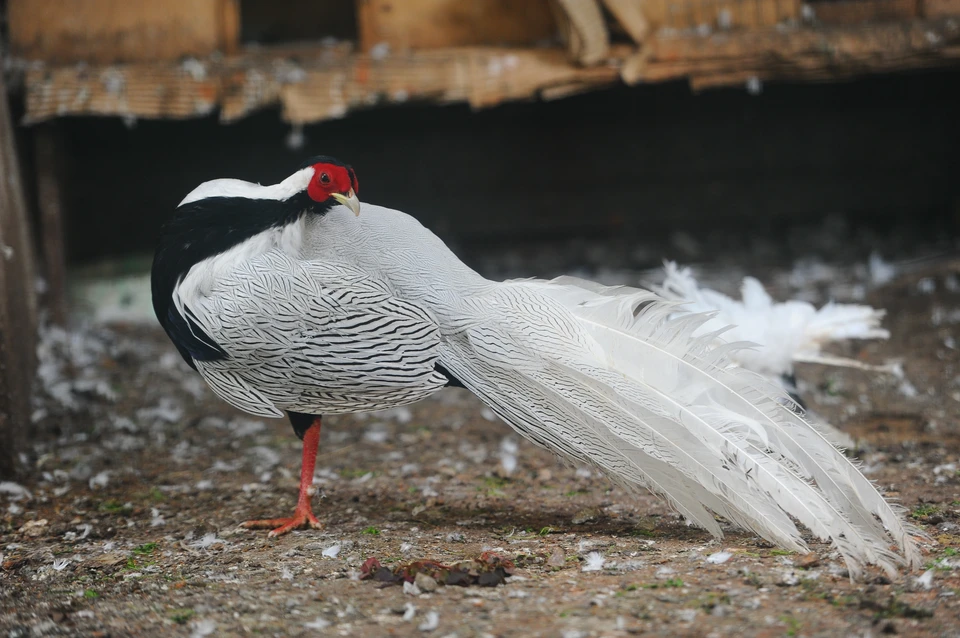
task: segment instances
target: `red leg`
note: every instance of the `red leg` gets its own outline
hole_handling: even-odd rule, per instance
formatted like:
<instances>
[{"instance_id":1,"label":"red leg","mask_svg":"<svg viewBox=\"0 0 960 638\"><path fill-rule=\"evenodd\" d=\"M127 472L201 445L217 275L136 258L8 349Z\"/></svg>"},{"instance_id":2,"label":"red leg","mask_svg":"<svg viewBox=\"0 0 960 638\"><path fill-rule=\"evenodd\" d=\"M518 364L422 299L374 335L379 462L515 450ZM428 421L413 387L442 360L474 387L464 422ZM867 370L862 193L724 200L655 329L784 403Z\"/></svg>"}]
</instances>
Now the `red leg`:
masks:
<instances>
[{"instance_id":1,"label":"red leg","mask_svg":"<svg viewBox=\"0 0 960 638\"><path fill-rule=\"evenodd\" d=\"M322 529L322 525L313 514L310 502L312 486L321 428L321 417L316 417L311 425L304 434L300 488L298 502L293 516L289 518L268 519L247 521L241 526L250 529L262 529L275 528L267 535L270 537L282 535L294 529L307 528Z\"/></svg>"}]
</instances>

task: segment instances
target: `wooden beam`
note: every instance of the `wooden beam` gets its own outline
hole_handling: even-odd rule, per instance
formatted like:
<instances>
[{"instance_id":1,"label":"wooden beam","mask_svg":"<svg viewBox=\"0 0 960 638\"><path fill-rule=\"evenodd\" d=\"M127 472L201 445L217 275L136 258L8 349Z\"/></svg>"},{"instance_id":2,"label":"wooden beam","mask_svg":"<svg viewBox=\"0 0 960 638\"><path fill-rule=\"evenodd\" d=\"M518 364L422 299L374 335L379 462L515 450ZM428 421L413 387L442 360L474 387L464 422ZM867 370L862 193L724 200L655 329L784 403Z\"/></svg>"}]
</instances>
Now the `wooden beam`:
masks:
<instances>
[{"instance_id":1,"label":"wooden beam","mask_svg":"<svg viewBox=\"0 0 960 638\"><path fill-rule=\"evenodd\" d=\"M217 52L233 54L239 46L239 0L165 0L161 2L141 2L126 0L22 0L8 0L8 16L11 54L27 58L60 63L76 62L107 63L138 61L176 60L186 56L204 56Z\"/></svg>"},{"instance_id":2,"label":"wooden beam","mask_svg":"<svg viewBox=\"0 0 960 638\"><path fill-rule=\"evenodd\" d=\"M0 477L11 477L19 472L18 454L25 450L30 422L31 393L36 364L37 306L36 302L34 258L26 208L3 74L0 74Z\"/></svg>"},{"instance_id":3,"label":"wooden beam","mask_svg":"<svg viewBox=\"0 0 960 638\"><path fill-rule=\"evenodd\" d=\"M279 106L286 122L305 124L342 117L354 110L417 101L439 104L465 102L476 108L486 108L507 101L558 97L618 83L658 82L696 77L698 86L710 86L708 75L716 73L721 84L747 70L761 78L818 81L893 71L960 66L960 27L954 18L847 27L740 30L703 36L696 33L652 33L639 51L633 45L613 44L608 51L607 63L588 67L572 64L563 48L456 47L387 55L354 53L347 44L329 46L320 44L251 48L236 56L189 61L107 65L29 65L23 77L26 96L25 122L33 124L66 116L89 115L157 119L176 119L206 116L219 108L221 122L232 122L263 109Z\"/></svg>"},{"instance_id":4,"label":"wooden beam","mask_svg":"<svg viewBox=\"0 0 960 638\"><path fill-rule=\"evenodd\" d=\"M604 0L604 5L635 43L643 44L651 30L650 23L644 13L644 0Z\"/></svg>"},{"instance_id":5,"label":"wooden beam","mask_svg":"<svg viewBox=\"0 0 960 638\"><path fill-rule=\"evenodd\" d=\"M47 284L45 298L51 321L59 325L65 325L67 320L67 301L66 266L61 188L63 147L61 128L56 121L38 126L34 134L34 158L40 226L41 248L45 279Z\"/></svg>"},{"instance_id":6,"label":"wooden beam","mask_svg":"<svg viewBox=\"0 0 960 638\"><path fill-rule=\"evenodd\" d=\"M551 10L546 0L357 0L357 13L361 51L368 53L376 47L386 45L391 53L402 53L419 50L466 46L514 46L531 45L554 39L557 30Z\"/></svg>"},{"instance_id":7,"label":"wooden beam","mask_svg":"<svg viewBox=\"0 0 960 638\"><path fill-rule=\"evenodd\" d=\"M561 35L572 61L585 66L595 65L605 60L608 56L610 47L609 34L599 2L595 0L551 0Z\"/></svg>"}]
</instances>

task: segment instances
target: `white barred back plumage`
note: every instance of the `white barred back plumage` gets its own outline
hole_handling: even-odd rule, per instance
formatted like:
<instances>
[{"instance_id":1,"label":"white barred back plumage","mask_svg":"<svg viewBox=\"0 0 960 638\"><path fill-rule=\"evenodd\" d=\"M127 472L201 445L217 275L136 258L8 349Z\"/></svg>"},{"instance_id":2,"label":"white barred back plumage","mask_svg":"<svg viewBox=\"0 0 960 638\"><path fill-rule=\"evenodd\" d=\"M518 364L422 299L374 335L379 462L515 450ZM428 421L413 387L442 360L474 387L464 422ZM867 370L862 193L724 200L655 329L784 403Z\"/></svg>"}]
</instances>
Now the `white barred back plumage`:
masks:
<instances>
[{"instance_id":1,"label":"white barred back plumage","mask_svg":"<svg viewBox=\"0 0 960 638\"><path fill-rule=\"evenodd\" d=\"M676 306L649 291L606 287L576 279L490 282L463 264L438 238L412 218L397 211L366 204L358 217L340 205L266 229L244 242L193 266L174 288L174 305L187 325L194 325L226 354L195 360L198 370L221 397L254 415L277 416L284 410L310 414L372 410L406 404L432 394L447 383L439 364L527 439L573 461L591 463L628 490L646 489L666 499L680 514L718 538L723 533L714 513L783 547L800 552L808 547L794 520L836 546L854 577L870 562L892 573L901 565L917 566L921 560L915 538L919 534L817 427L792 408L780 388L728 361L737 344L724 344L715 332L694 337L709 315L675 314Z\"/></svg>"},{"instance_id":2,"label":"white barred back plumage","mask_svg":"<svg viewBox=\"0 0 960 638\"><path fill-rule=\"evenodd\" d=\"M282 416L281 409L315 415L377 410L414 402L445 386L447 379L435 370L440 342L439 327L426 311L413 304L393 296L382 283L348 265L299 260L276 249L240 264L227 276L218 278L209 294L190 306L193 319L230 355L225 360L200 363L199 370L219 396L243 410L263 416Z\"/></svg>"}]
</instances>

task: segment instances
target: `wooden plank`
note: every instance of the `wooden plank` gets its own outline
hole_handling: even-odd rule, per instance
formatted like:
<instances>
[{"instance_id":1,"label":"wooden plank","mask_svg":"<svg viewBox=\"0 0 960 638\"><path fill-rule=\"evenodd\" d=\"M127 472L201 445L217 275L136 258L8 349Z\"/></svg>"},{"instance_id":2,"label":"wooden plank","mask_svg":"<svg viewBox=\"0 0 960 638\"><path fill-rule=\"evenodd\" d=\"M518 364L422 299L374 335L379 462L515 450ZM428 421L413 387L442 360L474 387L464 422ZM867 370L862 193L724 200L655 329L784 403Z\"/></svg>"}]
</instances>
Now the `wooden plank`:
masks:
<instances>
[{"instance_id":1,"label":"wooden plank","mask_svg":"<svg viewBox=\"0 0 960 638\"><path fill-rule=\"evenodd\" d=\"M30 420L31 393L36 365L36 343L37 315L34 260L26 208L15 145L4 80L0 73L0 477L13 477L19 469L18 454L25 450Z\"/></svg>"},{"instance_id":2,"label":"wooden plank","mask_svg":"<svg viewBox=\"0 0 960 638\"><path fill-rule=\"evenodd\" d=\"M960 0L923 0L923 15L928 18L935 18L949 16L960 16Z\"/></svg>"},{"instance_id":3,"label":"wooden plank","mask_svg":"<svg viewBox=\"0 0 960 638\"><path fill-rule=\"evenodd\" d=\"M842 65L845 59L867 56L882 57L907 52L937 52L960 41L960 29L948 20L937 22L914 22L906 24L879 24L856 29L837 27L818 29L799 29L791 30L769 29L745 31L737 34L716 34L706 37L691 35L672 37L660 37L650 41L651 61L682 61L689 63L699 60L753 56L766 56L781 60L816 52L835 65Z\"/></svg>"},{"instance_id":4,"label":"wooden plank","mask_svg":"<svg viewBox=\"0 0 960 638\"><path fill-rule=\"evenodd\" d=\"M809 5L817 23L825 25L852 25L876 22L905 21L915 19L919 14L918 0L850 0L838 2L819 2Z\"/></svg>"},{"instance_id":5,"label":"wooden plank","mask_svg":"<svg viewBox=\"0 0 960 638\"><path fill-rule=\"evenodd\" d=\"M45 301L52 323L65 326L67 319L66 261L64 244L63 208L61 193L63 146L61 129L56 121L37 127L34 136L34 163L37 186L37 201L40 225L41 248L46 284Z\"/></svg>"},{"instance_id":6,"label":"wooden plank","mask_svg":"<svg viewBox=\"0 0 960 638\"><path fill-rule=\"evenodd\" d=\"M587 66L600 63L607 58L609 50L609 35L601 8L597 0L551 0L561 36L572 61Z\"/></svg>"},{"instance_id":7,"label":"wooden plank","mask_svg":"<svg viewBox=\"0 0 960 638\"><path fill-rule=\"evenodd\" d=\"M603 0L605 6L635 43L642 44L650 32L650 24L644 13L644 0Z\"/></svg>"},{"instance_id":8,"label":"wooden plank","mask_svg":"<svg viewBox=\"0 0 960 638\"><path fill-rule=\"evenodd\" d=\"M8 0L8 15L11 53L21 57L59 63L83 61L101 63L166 60L174 60L187 56L205 56L217 51L228 54L236 52L239 42L239 0L166 0L162 2L132 2L128 0L70 0L66 11L64 0Z\"/></svg>"},{"instance_id":9,"label":"wooden plank","mask_svg":"<svg viewBox=\"0 0 960 638\"><path fill-rule=\"evenodd\" d=\"M220 78L215 64L205 63L194 60L189 64L121 64L95 67L61 66L51 68L32 66L25 76L26 123L35 123L68 114L77 115L113 115L130 118L178 119L208 115L215 110L220 99Z\"/></svg>"},{"instance_id":10,"label":"wooden plank","mask_svg":"<svg viewBox=\"0 0 960 638\"><path fill-rule=\"evenodd\" d=\"M557 28L547 0L357 0L360 49L368 53L377 45L387 45L392 52L465 46L516 46L531 45L555 39Z\"/></svg>"},{"instance_id":11,"label":"wooden plank","mask_svg":"<svg viewBox=\"0 0 960 638\"><path fill-rule=\"evenodd\" d=\"M716 30L728 30L772 26L785 21L798 21L800 17L800 0L700 0L693 2L686 0L643 0L643 12L654 30L663 28L674 31L693 30L705 27Z\"/></svg>"}]
</instances>

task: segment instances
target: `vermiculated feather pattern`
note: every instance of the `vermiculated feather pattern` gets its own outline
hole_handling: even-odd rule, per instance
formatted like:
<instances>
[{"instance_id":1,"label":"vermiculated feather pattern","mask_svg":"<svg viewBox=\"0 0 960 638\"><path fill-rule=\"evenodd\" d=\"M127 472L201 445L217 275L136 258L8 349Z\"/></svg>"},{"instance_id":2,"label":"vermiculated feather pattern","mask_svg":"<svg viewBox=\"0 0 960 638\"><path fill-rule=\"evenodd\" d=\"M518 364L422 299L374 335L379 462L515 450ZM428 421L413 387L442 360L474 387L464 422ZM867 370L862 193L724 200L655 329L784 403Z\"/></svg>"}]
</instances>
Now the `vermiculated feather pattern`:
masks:
<instances>
[{"instance_id":1,"label":"vermiculated feather pattern","mask_svg":"<svg viewBox=\"0 0 960 638\"><path fill-rule=\"evenodd\" d=\"M208 295L192 302L190 316L227 351L228 359L199 363L199 370L218 395L246 411L263 416L282 416L281 409L303 413L344 413L382 409L417 401L446 385L446 379L434 369L441 337L437 325L422 308L391 295L384 284L348 266L293 259L276 250L238 264L229 277L219 278Z\"/></svg>"}]
</instances>

